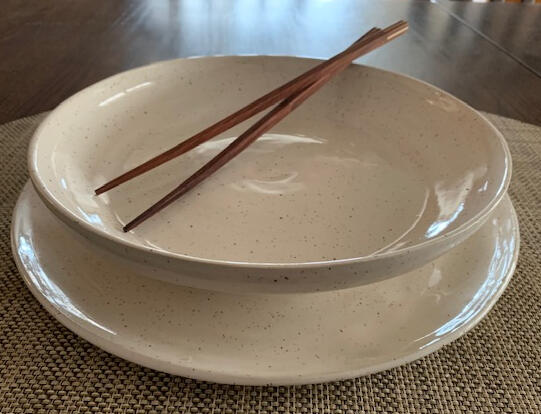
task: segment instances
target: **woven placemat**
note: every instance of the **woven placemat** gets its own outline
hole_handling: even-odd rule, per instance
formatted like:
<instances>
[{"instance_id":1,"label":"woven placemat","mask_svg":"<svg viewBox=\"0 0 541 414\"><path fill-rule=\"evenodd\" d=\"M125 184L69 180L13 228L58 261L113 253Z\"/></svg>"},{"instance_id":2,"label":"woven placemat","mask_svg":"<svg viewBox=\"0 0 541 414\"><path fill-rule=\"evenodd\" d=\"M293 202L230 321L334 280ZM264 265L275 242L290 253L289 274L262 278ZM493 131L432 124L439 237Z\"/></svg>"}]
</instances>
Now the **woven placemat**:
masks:
<instances>
[{"instance_id":1,"label":"woven placemat","mask_svg":"<svg viewBox=\"0 0 541 414\"><path fill-rule=\"evenodd\" d=\"M173 376L141 367L100 350L63 327L41 307L26 288L11 257L9 237L10 219L17 197L28 177L25 158L28 141L33 131L43 118L42 114L19 120L0 126L0 280L0 413L306 413L541 413L541 128L493 115L487 115L507 138L513 155L514 170L510 193L519 217L521 228L521 252L516 272L508 288L494 308L478 326L465 336L435 353L407 365L370 376L321 385L282 387L249 387L212 384Z\"/></svg>"}]
</instances>

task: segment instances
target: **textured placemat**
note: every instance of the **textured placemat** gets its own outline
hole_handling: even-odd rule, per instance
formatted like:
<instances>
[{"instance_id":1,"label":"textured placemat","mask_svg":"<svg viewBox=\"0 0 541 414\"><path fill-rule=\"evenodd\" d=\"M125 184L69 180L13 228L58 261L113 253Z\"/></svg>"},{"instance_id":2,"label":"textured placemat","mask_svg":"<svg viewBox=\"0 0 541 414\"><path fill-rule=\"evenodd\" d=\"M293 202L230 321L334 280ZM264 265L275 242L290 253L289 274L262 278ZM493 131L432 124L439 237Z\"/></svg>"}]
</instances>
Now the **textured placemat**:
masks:
<instances>
[{"instance_id":1,"label":"textured placemat","mask_svg":"<svg viewBox=\"0 0 541 414\"><path fill-rule=\"evenodd\" d=\"M22 282L11 256L9 237L10 217L17 197L27 179L25 156L28 140L44 115L37 115L0 126L0 317L0 413L281 413L513 413L541 413L541 226L541 128L492 115L488 116L507 138L513 155L514 169L510 193L520 220L522 241L520 258L516 272L508 288L489 315L470 333L439 351L408 365L366 377L319 385L287 387L248 387L211 384L173 376L137 366L100 350L64 328L38 304Z\"/></svg>"}]
</instances>

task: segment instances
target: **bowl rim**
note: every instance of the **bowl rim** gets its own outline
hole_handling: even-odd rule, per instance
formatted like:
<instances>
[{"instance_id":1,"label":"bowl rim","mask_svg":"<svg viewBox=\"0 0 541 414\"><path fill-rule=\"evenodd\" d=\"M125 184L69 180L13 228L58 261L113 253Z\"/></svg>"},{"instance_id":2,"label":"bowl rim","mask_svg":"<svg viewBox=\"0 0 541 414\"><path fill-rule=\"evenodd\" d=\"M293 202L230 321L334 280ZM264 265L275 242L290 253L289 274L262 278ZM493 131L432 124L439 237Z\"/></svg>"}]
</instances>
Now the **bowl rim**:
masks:
<instances>
[{"instance_id":1,"label":"bowl rim","mask_svg":"<svg viewBox=\"0 0 541 414\"><path fill-rule=\"evenodd\" d=\"M238 54L240 55L229 55L193 56L189 57L164 60L141 66L114 74L84 88L62 102L48 114L35 131L30 141L27 154L27 163L30 177L35 189L46 205L62 219L66 219L77 227L81 227L84 231L106 241L137 251L171 260L196 264L258 269L295 269L316 268L376 261L400 256L439 244L446 240L458 238L476 224L483 222L496 207L505 195L511 181L512 165L512 157L507 143L502 133L481 113L460 99L441 89L429 83L405 74L353 62L354 65L406 79L429 88L459 103L466 109L471 111L485 123L494 133L502 150L504 165L503 177L494 197L474 216L454 229L440 234L432 238L413 245L397 249L378 252L369 255L331 260L296 262L252 262L215 259L187 255L140 244L130 240L126 240L110 232L92 226L63 205L48 188L40 176L37 166L38 144L40 137L44 132L52 115L92 89L97 88L116 78L122 77L130 73L147 70L154 66L171 65L189 59L236 59L287 58L318 62L325 59L298 55Z\"/></svg>"}]
</instances>

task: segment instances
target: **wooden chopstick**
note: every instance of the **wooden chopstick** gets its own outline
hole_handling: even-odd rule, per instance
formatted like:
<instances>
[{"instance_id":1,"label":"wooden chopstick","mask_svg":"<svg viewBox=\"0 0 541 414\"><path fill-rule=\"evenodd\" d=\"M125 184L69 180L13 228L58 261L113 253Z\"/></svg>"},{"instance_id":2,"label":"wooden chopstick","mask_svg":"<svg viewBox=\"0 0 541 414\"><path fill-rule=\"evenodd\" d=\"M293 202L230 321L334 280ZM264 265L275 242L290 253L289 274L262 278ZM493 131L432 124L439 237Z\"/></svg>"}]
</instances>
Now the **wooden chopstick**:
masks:
<instances>
[{"instance_id":1,"label":"wooden chopstick","mask_svg":"<svg viewBox=\"0 0 541 414\"><path fill-rule=\"evenodd\" d=\"M241 152L258 138L295 109L309 97L323 86L331 78L346 68L352 62L345 60L338 65L327 67L317 80L303 89L291 95L264 116L217 155L172 191L123 227L126 233L169 205L211 175ZM378 33L368 41L367 48L372 50L383 45L406 31L408 27L406 22L400 22Z\"/></svg>"},{"instance_id":2,"label":"wooden chopstick","mask_svg":"<svg viewBox=\"0 0 541 414\"><path fill-rule=\"evenodd\" d=\"M320 64L289 82L270 92L239 110L205 129L188 139L115 178L95 190L96 195L101 194L166 162L194 148L204 142L242 122L304 88L316 80L325 69L346 59L352 61L370 50L361 49L364 43L381 30L374 27L345 50L332 58Z\"/></svg>"}]
</instances>

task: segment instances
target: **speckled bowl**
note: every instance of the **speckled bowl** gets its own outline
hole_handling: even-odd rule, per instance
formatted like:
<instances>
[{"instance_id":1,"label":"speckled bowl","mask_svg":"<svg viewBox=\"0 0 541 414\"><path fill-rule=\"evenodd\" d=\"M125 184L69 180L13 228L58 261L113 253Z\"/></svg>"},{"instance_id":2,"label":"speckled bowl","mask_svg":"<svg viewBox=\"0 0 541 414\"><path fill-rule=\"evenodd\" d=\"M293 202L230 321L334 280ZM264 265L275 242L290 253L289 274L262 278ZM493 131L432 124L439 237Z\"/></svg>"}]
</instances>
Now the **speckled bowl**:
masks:
<instances>
[{"instance_id":1,"label":"speckled bowl","mask_svg":"<svg viewBox=\"0 0 541 414\"><path fill-rule=\"evenodd\" d=\"M102 196L94 196L93 189L210 124L318 63L314 60L289 57L214 57L167 61L115 75L80 92L54 110L35 133L29 151L29 167L33 185L51 210L80 234L137 266L147 266L156 278L190 286L229 291L272 292L305 292L346 288L402 274L428 262L460 243L480 227L505 193L510 177L511 159L503 137L484 117L461 101L425 83L397 74L363 66L349 68L233 161L186 196L130 233L122 233L121 226L178 184L241 133L254 120L242 124L177 159Z\"/></svg>"}]
</instances>

